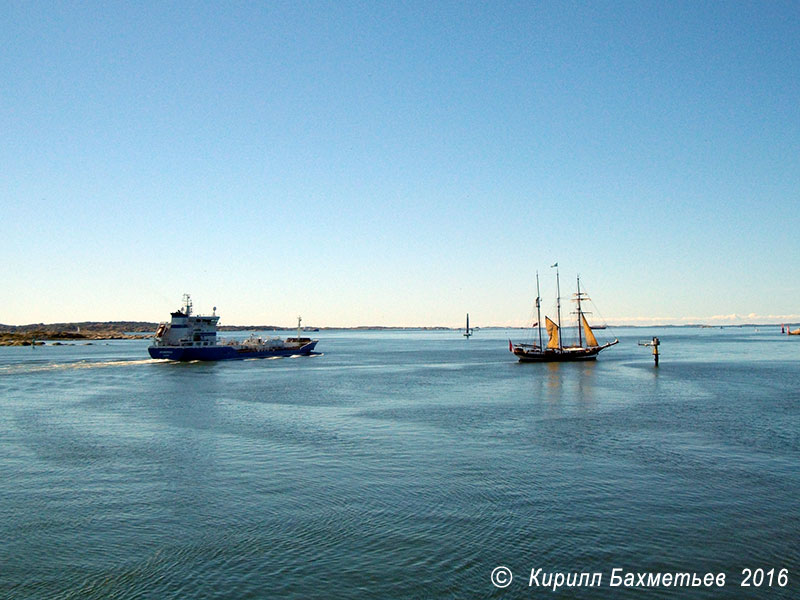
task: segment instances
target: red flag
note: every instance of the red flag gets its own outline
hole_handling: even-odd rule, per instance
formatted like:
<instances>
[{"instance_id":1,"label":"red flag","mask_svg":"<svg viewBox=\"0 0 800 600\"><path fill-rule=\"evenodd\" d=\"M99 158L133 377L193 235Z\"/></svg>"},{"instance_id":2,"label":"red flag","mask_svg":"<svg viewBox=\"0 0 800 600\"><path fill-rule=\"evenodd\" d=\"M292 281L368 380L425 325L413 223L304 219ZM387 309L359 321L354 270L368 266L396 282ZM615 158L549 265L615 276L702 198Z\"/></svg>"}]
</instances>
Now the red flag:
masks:
<instances>
[{"instance_id":1,"label":"red flag","mask_svg":"<svg viewBox=\"0 0 800 600\"><path fill-rule=\"evenodd\" d=\"M511 341L509 338L509 351L512 352L513 352L513 346Z\"/></svg>"}]
</instances>

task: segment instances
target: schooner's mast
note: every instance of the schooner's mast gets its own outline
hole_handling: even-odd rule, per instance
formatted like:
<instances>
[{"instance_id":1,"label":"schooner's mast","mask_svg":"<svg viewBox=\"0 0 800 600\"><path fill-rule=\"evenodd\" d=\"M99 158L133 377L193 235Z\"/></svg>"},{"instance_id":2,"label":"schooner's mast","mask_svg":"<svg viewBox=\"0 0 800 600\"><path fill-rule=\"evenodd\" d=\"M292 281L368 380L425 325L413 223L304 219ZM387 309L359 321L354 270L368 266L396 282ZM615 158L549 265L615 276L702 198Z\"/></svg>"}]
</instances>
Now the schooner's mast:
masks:
<instances>
[{"instance_id":1,"label":"schooner's mast","mask_svg":"<svg viewBox=\"0 0 800 600\"><path fill-rule=\"evenodd\" d=\"M541 322L541 313L540 306L541 302L538 271L536 272L537 288L537 296L536 300L537 316L537 320L539 340L539 346L541 350L543 347L542 337Z\"/></svg>"},{"instance_id":2,"label":"schooner's mast","mask_svg":"<svg viewBox=\"0 0 800 600\"><path fill-rule=\"evenodd\" d=\"M578 345L582 347L582 338L581 331L582 327L581 318L581 300L580 281L580 277L578 274L577 279L577 315Z\"/></svg>"},{"instance_id":3,"label":"schooner's mast","mask_svg":"<svg viewBox=\"0 0 800 600\"><path fill-rule=\"evenodd\" d=\"M559 350L563 350L562 337L561 321L560 286L560 281L558 267L558 263L556 263L551 267L555 267L557 271L557 307L558 329L558 344Z\"/></svg>"}]
</instances>

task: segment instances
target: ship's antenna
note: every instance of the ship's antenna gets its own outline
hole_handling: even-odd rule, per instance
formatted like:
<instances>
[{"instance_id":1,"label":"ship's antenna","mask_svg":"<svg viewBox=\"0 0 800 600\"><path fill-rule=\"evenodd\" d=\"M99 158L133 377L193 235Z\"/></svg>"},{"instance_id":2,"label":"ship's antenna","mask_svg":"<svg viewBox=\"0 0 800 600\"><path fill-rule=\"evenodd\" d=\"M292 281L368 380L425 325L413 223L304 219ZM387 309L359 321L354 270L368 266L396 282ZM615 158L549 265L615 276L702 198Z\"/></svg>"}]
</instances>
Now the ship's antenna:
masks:
<instances>
[{"instance_id":1,"label":"ship's antenna","mask_svg":"<svg viewBox=\"0 0 800 600\"><path fill-rule=\"evenodd\" d=\"M185 293L183 296L184 310L184 314L185 312L186 316L190 316L192 311L192 303L190 297L190 295Z\"/></svg>"},{"instance_id":2,"label":"ship's antenna","mask_svg":"<svg viewBox=\"0 0 800 600\"><path fill-rule=\"evenodd\" d=\"M301 323L302 319L301 316L298 316L298 325L297 334L298 342L300 341L301 335Z\"/></svg>"}]
</instances>

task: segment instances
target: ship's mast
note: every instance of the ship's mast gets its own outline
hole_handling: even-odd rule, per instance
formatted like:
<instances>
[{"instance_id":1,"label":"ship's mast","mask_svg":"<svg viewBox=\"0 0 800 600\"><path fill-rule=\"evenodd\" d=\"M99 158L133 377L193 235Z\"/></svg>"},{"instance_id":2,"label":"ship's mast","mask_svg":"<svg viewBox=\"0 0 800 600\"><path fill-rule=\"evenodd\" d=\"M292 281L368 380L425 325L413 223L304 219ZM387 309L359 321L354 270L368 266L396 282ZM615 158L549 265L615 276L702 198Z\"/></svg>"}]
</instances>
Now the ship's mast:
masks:
<instances>
[{"instance_id":1,"label":"ship's mast","mask_svg":"<svg viewBox=\"0 0 800 600\"><path fill-rule=\"evenodd\" d=\"M581 318L581 299L580 282L580 278L578 274L577 279L577 325L579 346L582 346L582 338L581 331L582 327Z\"/></svg>"},{"instance_id":2,"label":"ship's mast","mask_svg":"<svg viewBox=\"0 0 800 600\"><path fill-rule=\"evenodd\" d=\"M300 341L301 335L301 323L302 319L301 316L298 316L298 325L297 334L298 342Z\"/></svg>"},{"instance_id":3,"label":"ship's mast","mask_svg":"<svg viewBox=\"0 0 800 600\"><path fill-rule=\"evenodd\" d=\"M558 263L556 263L552 266L555 267L557 271L557 313L559 333L558 337L559 345L559 350L563 350L562 337L561 320L560 287L560 281L558 267Z\"/></svg>"},{"instance_id":4,"label":"ship's mast","mask_svg":"<svg viewBox=\"0 0 800 600\"><path fill-rule=\"evenodd\" d=\"M538 271L536 272L537 290L536 306L537 310L537 320L539 340L539 345L540 349L543 348L542 336L541 323L541 312L540 307L541 301L540 292Z\"/></svg>"},{"instance_id":5,"label":"ship's mast","mask_svg":"<svg viewBox=\"0 0 800 600\"><path fill-rule=\"evenodd\" d=\"M189 294L184 294L183 296L184 312L185 313L187 317L192 315L191 314L192 310L192 305L191 301L190 296Z\"/></svg>"}]
</instances>

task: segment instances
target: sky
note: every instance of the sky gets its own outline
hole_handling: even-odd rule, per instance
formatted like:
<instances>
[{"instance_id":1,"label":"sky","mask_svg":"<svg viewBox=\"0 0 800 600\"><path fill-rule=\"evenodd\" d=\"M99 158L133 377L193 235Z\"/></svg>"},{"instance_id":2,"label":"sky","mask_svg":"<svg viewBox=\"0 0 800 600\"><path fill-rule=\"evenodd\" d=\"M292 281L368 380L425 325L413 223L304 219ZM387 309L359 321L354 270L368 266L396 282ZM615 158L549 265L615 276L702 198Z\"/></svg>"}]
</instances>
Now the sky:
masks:
<instances>
[{"instance_id":1,"label":"sky","mask_svg":"<svg viewBox=\"0 0 800 600\"><path fill-rule=\"evenodd\" d=\"M320 326L460 326L467 311L473 326L521 326L530 320L539 272L544 309L554 305L556 261L565 298L573 292L576 275L597 306L597 318L613 324L800 322L800 3L777 2L399 2L0 2L0 256L0 324L120 320L161 321L190 293L199 314L216 308L223 324L304 324Z\"/></svg>"}]
</instances>

